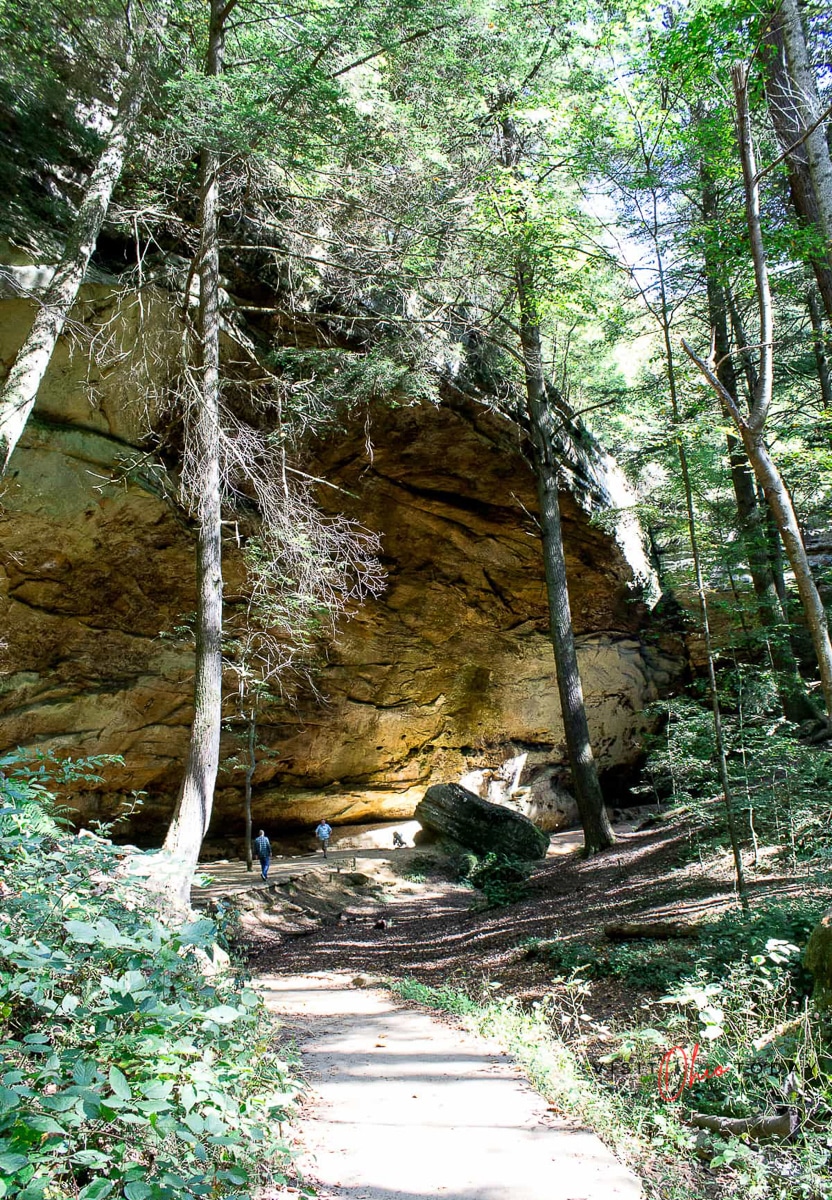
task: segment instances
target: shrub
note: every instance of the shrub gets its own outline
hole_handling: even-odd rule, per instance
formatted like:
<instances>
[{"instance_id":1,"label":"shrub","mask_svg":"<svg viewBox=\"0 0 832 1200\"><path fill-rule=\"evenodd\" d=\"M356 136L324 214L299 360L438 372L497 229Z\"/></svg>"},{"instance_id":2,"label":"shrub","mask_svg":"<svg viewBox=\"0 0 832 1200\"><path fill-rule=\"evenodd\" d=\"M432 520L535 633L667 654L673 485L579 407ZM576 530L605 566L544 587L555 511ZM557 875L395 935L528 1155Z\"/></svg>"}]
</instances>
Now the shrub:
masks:
<instances>
[{"instance_id":1,"label":"shrub","mask_svg":"<svg viewBox=\"0 0 832 1200\"><path fill-rule=\"evenodd\" d=\"M285 1152L279 1132L296 1085L272 1044L274 1030L258 997L234 971L217 969L222 955L216 923L205 917L179 929L170 928L152 910L149 895L117 874L123 854L104 838L67 835L53 817L54 802L41 775L34 777L17 756L1 761L7 775L0 777L0 1154L0 1196L21 1200L104 1200L110 1194L130 1200L177 1200L181 1197L251 1195L259 1163L276 1165Z\"/></svg>"},{"instance_id":2,"label":"shrub","mask_svg":"<svg viewBox=\"0 0 832 1200\"><path fill-rule=\"evenodd\" d=\"M525 898L528 894L528 879L533 868L531 864L494 852L489 852L485 857L478 861L470 872L468 877L472 885L483 893L487 906L491 908L507 906Z\"/></svg>"},{"instance_id":3,"label":"shrub","mask_svg":"<svg viewBox=\"0 0 832 1200\"><path fill-rule=\"evenodd\" d=\"M699 971L709 980L719 980L728 969L738 964L751 962L754 956L765 953L767 945L772 940L803 947L826 907L825 903L791 899L768 901L749 916L731 911L703 927L697 941L641 941L610 945L605 943L594 944L573 940L548 941L529 948L535 955L545 957L555 970L566 975L579 970L585 978L614 977L647 989L667 990L681 980L692 977ZM790 989L795 997L808 996L812 990L812 978L798 956L790 956L787 968Z\"/></svg>"},{"instance_id":4,"label":"shrub","mask_svg":"<svg viewBox=\"0 0 832 1200\"><path fill-rule=\"evenodd\" d=\"M776 689L765 686L765 671L743 669L722 673L723 726L728 768L742 840L748 844L759 842L783 846L794 860L816 858L827 860L832 856L832 754L798 740L795 727L785 722L776 710ZM646 738L647 753L645 792L668 797L688 807L704 834L721 842L726 832L724 806L711 801L720 792L710 707L682 695L653 707L664 719L662 731Z\"/></svg>"}]
</instances>

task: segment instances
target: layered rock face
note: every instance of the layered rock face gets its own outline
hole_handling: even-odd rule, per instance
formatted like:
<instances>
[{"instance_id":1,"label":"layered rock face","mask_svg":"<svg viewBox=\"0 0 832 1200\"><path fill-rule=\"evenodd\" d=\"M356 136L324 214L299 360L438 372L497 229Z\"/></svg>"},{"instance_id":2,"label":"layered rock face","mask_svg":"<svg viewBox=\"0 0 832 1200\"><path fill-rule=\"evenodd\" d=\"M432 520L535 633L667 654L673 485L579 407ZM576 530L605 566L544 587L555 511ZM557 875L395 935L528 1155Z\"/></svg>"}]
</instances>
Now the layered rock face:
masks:
<instances>
[{"instance_id":1,"label":"layered rock face","mask_svg":"<svg viewBox=\"0 0 832 1200\"><path fill-rule=\"evenodd\" d=\"M427 786L526 751L527 810L549 829L564 820L565 752L547 621L534 485L513 426L450 387L442 405L378 406L365 427L329 438L318 447L312 470L345 490L321 489L321 504L347 512L382 535L387 591L346 621L316 680L326 704L302 700L294 710L270 709L259 724L260 761L254 781L254 820L272 832L327 817L336 823L411 817ZM160 842L178 787L191 716L192 648L174 635L195 607L192 532L166 499L163 477L150 460L125 475L125 462L137 459L136 376L129 355L105 372L96 372L81 342L58 350L33 419L12 461L0 515L3 680L0 707L2 746L53 749L72 756L121 755L100 767L101 781L80 780L66 796L83 820L111 817L134 790L145 792L143 804L124 831L147 844ZM611 463L595 451L578 451L564 467L563 519L573 612L591 731L608 783L639 758L645 706L666 687L681 664L653 641L639 577L645 570L630 532L618 540L590 523L588 510L604 505L619 484ZM211 840L240 832L243 778L231 761L240 743L226 734ZM0 303L0 357L7 370L32 311L20 300ZM238 587L242 569L232 526L226 550L226 588ZM109 302L88 288L90 304Z\"/></svg>"}]
</instances>

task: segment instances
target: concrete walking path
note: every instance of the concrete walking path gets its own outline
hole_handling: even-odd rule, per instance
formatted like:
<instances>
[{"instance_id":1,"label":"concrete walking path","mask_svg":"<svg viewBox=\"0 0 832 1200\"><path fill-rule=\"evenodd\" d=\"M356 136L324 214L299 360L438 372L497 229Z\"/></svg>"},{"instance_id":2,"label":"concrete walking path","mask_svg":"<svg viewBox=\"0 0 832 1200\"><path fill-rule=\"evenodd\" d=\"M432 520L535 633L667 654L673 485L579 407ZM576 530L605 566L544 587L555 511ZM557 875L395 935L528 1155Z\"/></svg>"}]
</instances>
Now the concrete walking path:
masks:
<instances>
[{"instance_id":1,"label":"concrete walking path","mask_svg":"<svg viewBox=\"0 0 832 1200\"><path fill-rule=\"evenodd\" d=\"M492 1046L421 1011L408 1008L386 994L352 986L349 976L323 974L306 976L261 976L256 982L266 1002L297 1039L312 1093L302 1113L300 1170L322 1198L347 1197L362 1200L534 1200L638 1200L641 1185L595 1135L551 1114L545 1102Z\"/></svg>"}]
</instances>

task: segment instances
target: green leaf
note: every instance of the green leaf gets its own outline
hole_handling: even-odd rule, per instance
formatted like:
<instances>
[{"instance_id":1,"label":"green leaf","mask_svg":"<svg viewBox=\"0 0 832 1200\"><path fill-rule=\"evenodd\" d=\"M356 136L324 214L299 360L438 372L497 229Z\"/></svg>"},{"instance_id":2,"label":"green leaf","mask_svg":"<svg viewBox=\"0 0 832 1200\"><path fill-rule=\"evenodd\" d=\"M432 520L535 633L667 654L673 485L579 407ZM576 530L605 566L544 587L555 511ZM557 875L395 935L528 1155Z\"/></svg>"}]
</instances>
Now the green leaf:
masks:
<instances>
[{"instance_id":1,"label":"green leaf","mask_svg":"<svg viewBox=\"0 0 832 1200\"><path fill-rule=\"evenodd\" d=\"M112 1161L111 1156L93 1148L79 1150L71 1156L71 1161L79 1165L91 1167L101 1167L105 1166Z\"/></svg>"},{"instance_id":2,"label":"green leaf","mask_svg":"<svg viewBox=\"0 0 832 1200\"><path fill-rule=\"evenodd\" d=\"M242 1168L234 1168L218 1172L218 1178L225 1180L237 1186L243 1185L248 1182L248 1175Z\"/></svg>"},{"instance_id":3,"label":"green leaf","mask_svg":"<svg viewBox=\"0 0 832 1200\"><path fill-rule=\"evenodd\" d=\"M52 1118L47 1116L35 1114L36 1115L27 1115L25 1119L25 1125L29 1128L45 1134L66 1134L66 1129Z\"/></svg>"},{"instance_id":4,"label":"green leaf","mask_svg":"<svg viewBox=\"0 0 832 1200\"><path fill-rule=\"evenodd\" d=\"M41 1099L41 1104L51 1111L60 1112L64 1112L74 1107L77 1101L77 1097L73 1094L65 1092L61 1092L54 1095L44 1096Z\"/></svg>"},{"instance_id":5,"label":"green leaf","mask_svg":"<svg viewBox=\"0 0 832 1200\"><path fill-rule=\"evenodd\" d=\"M76 920L69 920L64 923L64 927L72 940L84 944L95 945L99 940L99 936L96 927L90 923Z\"/></svg>"},{"instance_id":6,"label":"green leaf","mask_svg":"<svg viewBox=\"0 0 832 1200\"><path fill-rule=\"evenodd\" d=\"M152 1189L148 1184L141 1181L135 1181L126 1184L123 1189L126 1200L146 1200L152 1193Z\"/></svg>"},{"instance_id":7,"label":"green leaf","mask_svg":"<svg viewBox=\"0 0 832 1200\"><path fill-rule=\"evenodd\" d=\"M132 1093L126 1077L119 1068L114 1065L110 1068L108 1076L109 1083L115 1095L121 1099L126 1100L132 1099Z\"/></svg>"},{"instance_id":8,"label":"green leaf","mask_svg":"<svg viewBox=\"0 0 832 1200\"><path fill-rule=\"evenodd\" d=\"M102 917L96 923L97 938L104 947L115 947L123 944L125 940L120 932L114 923L106 917Z\"/></svg>"},{"instance_id":9,"label":"green leaf","mask_svg":"<svg viewBox=\"0 0 832 1200\"><path fill-rule=\"evenodd\" d=\"M25 1155L17 1153L0 1153L0 1171L8 1175L12 1175L27 1166L29 1160Z\"/></svg>"},{"instance_id":10,"label":"green leaf","mask_svg":"<svg viewBox=\"0 0 832 1200\"><path fill-rule=\"evenodd\" d=\"M107 1180L101 1179L97 1179L86 1185L78 1194L78 1200L104 1200L113 1190L114 1184Z\"/></svg>"},{"instance_id":11,"label":"green leaf","mask_svg":"<svg viewBox=\"0 0 832 1200\"><path fill-rule=\"evenodd\" d=\"M213 942L216 936L216 928L213 920L204 918L184 926L180 933L179 939L181 946L205 946Z\"/></svg>"},{"instance_id":12,"label":"green leaf","mask_svg":"<svg viewBox=\"0 0 832 1200\"><path fill-rule=\"evenodd\" d=\"M218 1005L206 1011L204 1015L205 1019L210 1020L218 1024L229 1024L240 1018L243 1014L236 1009L228 1005Z\"/></svg>"},{"instance_id":13,"label":"green leaf","mask_svg":"<svg viewBox=\"0 0 832 1200\"><path fill-rule=\"evenodd\" d=\"M200 1135L204 1132L205 1124L201 1116L197 1113L189 1113L185 1119L185 1123L194 1134Z\"/></svg>"},{"instance_id":14,"label":"green leaf","mask_svg":"<svg viewBox=\"0 0 832 1200\"><path fill-rule=\"evenodd\" d=\"M149 1126L149 1120L137 1113L127 1112L119 1115L118 1119L122 1122L129 1125L144 1126Z\"/></svg>"},{"instance_id":15,"label":"green leaf","mask_svg":"<svg viewBox=\"0 0 832 1200\"><path fill-rule=\"evenodd\" d=\"M97 1063L92 1059L82 1059L75 1063L73 1067L72 1076L76 1084L80 1086L87 1086L94 1081L97 1073Z\"/></svg>"}]
</instances>

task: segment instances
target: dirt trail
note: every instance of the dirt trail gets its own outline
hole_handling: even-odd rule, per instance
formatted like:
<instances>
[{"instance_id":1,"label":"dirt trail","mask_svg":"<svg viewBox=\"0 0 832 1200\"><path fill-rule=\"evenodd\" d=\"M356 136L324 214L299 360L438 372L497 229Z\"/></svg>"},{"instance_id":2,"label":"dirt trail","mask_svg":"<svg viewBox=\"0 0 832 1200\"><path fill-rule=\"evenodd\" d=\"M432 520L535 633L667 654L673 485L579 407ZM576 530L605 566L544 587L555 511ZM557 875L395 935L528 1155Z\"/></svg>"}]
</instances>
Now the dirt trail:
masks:
<instances>
[{"instance_id":1,"label":"dirt trail","mask_svg":"<svg viewBox=\"0 0 832 1200\"><path fill-rule=\"evenodd\" d=\"M350 977L329 972L312 975L260 976L257 982L266 1002L297 1038L312 1090L300 1128L302 1172L323 1197L353 1197L357 1200L543 1200L637 1200L641 1186L594 1135L550 1114L545 1101L512 1069L506 1057L485 1042L393 1000L385 993L352 987Z\"/></svg>"}]
</instances>

